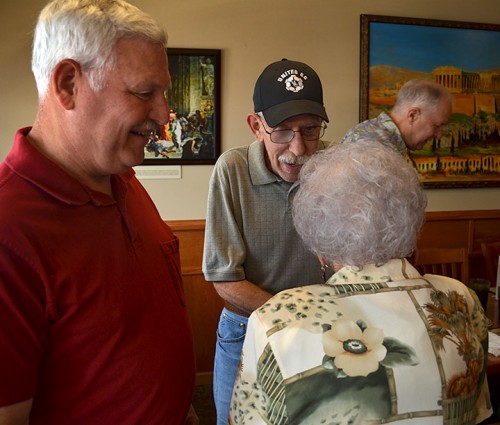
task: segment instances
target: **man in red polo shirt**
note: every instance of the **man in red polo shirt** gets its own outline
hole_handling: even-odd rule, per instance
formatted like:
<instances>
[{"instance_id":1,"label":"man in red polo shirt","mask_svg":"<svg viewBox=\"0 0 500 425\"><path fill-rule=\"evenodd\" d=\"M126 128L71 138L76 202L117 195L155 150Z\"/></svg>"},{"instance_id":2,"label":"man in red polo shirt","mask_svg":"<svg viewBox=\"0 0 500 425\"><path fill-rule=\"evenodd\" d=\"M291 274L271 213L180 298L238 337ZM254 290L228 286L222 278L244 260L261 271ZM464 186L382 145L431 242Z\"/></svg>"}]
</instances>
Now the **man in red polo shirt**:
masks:
<instances>
[{"instance_id":1,"label":"man in red polo shirt","mask_svg":"<svg viewBox=\"0 0 500 425\"><path fill-rule=\"evenodd\" d=\"M70 424L174 424L197 423L191 403L194 380L194 358L191 331L187 315L180 272L178 240L164 223L146 192L135 176L132 167L142 162L146 143L155 125L163 125L168 119L168 106L163 93L171 84L165 48L167 35L150 16L122 0L55 0L47 5L40 14L35 33L32 64L39 94L39 107L34 125L17 131L12 149L0 167L0 423L65 425Z\"/></svg>"}]
</instances>

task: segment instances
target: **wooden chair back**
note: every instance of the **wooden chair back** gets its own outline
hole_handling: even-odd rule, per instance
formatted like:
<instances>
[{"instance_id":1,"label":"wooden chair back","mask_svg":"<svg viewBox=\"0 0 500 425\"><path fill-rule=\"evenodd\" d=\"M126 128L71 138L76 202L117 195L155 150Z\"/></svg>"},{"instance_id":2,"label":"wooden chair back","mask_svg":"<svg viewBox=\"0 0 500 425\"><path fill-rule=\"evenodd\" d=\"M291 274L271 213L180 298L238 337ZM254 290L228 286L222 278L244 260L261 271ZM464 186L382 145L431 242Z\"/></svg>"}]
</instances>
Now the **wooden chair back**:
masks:
<instances>
[{"instance_id":1,"label":"wooden chair back","mask_svg":"<svg viewBox=\"0 0 500 425\"><path fill-rule=\"evenodd\" d=\"M500 254L500 241L496 242L492 242L488 243L486 242L481 243L481 248L483 256L484 264L486 271L487 279L490 280L492 286L496 286L497 275L498 269L498 261Z\"/></svg>"},{"instance_id":2,"label":"wooden chair back","mask_svg":"<svg viewBox=\"0 0 500 425\"><path fill-rule=\"evenodd\" d=\"M467 285L468 279L468 256L465 248L423 248L416 250L414 264L421 274L427 274L425 273L447 276L458 280Z\"/></svg>"}]
</instances>

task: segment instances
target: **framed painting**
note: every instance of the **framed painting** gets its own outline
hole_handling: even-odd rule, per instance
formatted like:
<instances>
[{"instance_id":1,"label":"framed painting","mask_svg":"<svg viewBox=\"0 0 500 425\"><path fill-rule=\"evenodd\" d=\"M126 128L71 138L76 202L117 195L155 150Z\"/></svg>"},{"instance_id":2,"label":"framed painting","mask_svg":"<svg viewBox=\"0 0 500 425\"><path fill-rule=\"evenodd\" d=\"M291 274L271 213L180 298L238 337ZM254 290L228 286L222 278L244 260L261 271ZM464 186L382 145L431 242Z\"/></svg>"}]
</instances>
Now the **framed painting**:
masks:
<instances>
[{"instance_id":1,"label":"framed painting","mask_svg":"<svg viewBox=\"0 0 500 425\"><path fill-rule=\"evenodd\" d=\"M168 48L167 52L170 72L172 80L172 86L166 94L170 110L168 122L164 126L159 126L153 131L145 149L145 158L142 165L181 165L214 164L220 153L221 138L220 129L220 87L221 51L217 49L188 49Z\"/></svg>"},{"instance_id":2,"label":"framed painting","mask_svg":"<svg viewBox=\"0 0 500 425\"><path fill-rule=\"evenodd\" d=\"M411 152L411 158L426 188L485 187L500 187L500 25L373 15L361 15L360 64L360 121L373 118L380 113L389 111L394 104L399 88L407 81L414 78L434 80L445 86L453 97L452 115L439 140L430 140L422 150Z\"/></svg>"}]
</instances>

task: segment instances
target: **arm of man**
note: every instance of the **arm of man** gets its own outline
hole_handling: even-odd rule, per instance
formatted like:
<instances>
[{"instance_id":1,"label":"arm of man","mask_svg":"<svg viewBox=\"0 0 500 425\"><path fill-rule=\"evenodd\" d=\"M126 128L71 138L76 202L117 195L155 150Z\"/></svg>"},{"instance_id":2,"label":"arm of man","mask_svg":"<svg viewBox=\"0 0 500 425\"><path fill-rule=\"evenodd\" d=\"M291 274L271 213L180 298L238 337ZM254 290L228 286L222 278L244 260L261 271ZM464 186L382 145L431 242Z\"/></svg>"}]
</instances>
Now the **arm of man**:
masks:
<instances>
[{"instance_id":1,"label":"arm of man","mask_svg":"<svg viewBox=\"0 0 500 425\"><path fill-rule=\"evenodd\" d=\"M246 313L249 315L272 297L272 294L258 287L258 286L247 280L241 280L243 281L229 282L213 282L215 288L220 297L227 303Z\"/></svg>"},{"instance_id":2,"label":"arm of man","mask_svg":"<svg viewBox=\"0 0 500 425\"><path fill-rule=\"evenodd\" d=\"M17 255L16 251L11 249L9 244L0 243L0 309L2 317L0 331L0 425L28 425L39 371L39 367L44 338L47 333L45 310L45 306L42 301L45 293L40 278L32 264L26 260L29 256L24 257Z\"/></svg>"},{"instance_id":3,"label":"arm of man","mask_svg":"<svg viewBox=\"0 0 500 425\"><path fill-rule=\"evenodd\" d=\"M226 303L233 307L232 311L239 311L243 314L248 315L271 298L272 294L262 289L253 282L246 279L246 274L244 269L247 253L247 244L245 240L244 219L243 211L252 208L257 208L256 215L260 211L254 202L250 202L253 184L250 178L248 159L248 149L227 151L221 156L214 169L209 188L209 201L207 210L203 264L203 269L206 280L213 283L218 294Z\"/></svg>"},{"instance_id":4,"label":"arm of man","mask_svg":"<svg viewBox=\"0 0 500 425\"><path fill-rule=\"evenodd\" d=\"M30 399L25 401L6 406L0 407L0 425L29 425L29 416L33 400Z\"/></svg>"}]
</instances>

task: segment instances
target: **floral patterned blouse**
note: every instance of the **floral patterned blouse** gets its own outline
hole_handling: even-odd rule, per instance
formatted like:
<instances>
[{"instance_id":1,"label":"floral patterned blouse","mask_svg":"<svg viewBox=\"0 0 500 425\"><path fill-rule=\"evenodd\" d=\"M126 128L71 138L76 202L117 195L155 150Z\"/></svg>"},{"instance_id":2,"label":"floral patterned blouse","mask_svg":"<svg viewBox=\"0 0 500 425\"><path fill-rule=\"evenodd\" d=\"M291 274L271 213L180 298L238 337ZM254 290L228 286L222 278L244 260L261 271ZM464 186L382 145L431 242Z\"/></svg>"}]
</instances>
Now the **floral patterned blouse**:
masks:
<instances>
[{"instance_id":1,"label":"floral patterned blouse","mask_svg":"<svg viewBox=\"0 0 500 425\"><path fill-rule=\"evenodd\" d=\"M434 275L421 276L406 260L395 259L380 267L368 265L360 271L346 266L332 276L326 284L290 289L278 294L251 315L231 404L230 424L312 424L316 425L351 424L476 424L492 414L486 378L487 348L487 321L476 297L462 283L450 278Z\"/></svg>"}]
</instances>

